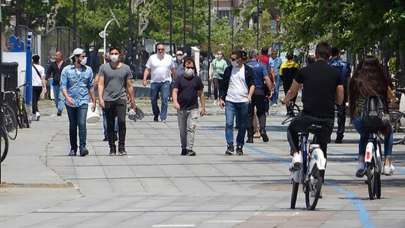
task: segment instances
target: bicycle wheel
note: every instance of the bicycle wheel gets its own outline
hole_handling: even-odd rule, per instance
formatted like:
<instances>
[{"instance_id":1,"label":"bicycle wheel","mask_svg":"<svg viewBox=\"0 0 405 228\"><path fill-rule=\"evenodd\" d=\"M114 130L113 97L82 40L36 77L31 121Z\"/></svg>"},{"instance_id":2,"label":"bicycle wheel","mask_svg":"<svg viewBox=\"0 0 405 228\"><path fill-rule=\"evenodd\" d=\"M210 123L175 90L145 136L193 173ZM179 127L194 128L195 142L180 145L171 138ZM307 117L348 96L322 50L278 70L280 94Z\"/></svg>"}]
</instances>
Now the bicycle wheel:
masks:
<instances>
[{"instance_id":1,"label":"bicycle wheel","mask_svg":"<svg viewBox=\"0 0 405 228\"><path fill-rule=\"evenodd\" d=\"M292 189L291 198L290 207L291 209L295 209L295 208L297 197L299 187L299 183L298 183L293 180L292 181Z\"/></svg>"},{"instance_id":2,"label":"bicycle wheel","mask_svg":"<svg viewBox=\"0 0 405 228\"><path fill-rule=\"evenodd\" d=\"M15 140L17 136L18 126L17 119L14 111L11 106L7 103L3 103L3 112L4 122L4 126L7 132L9 139L14 140Z\"/></svg>"},{"instance_id":3,"label":"bicycle wheel","mask_svg":"<svg viewBox=\"0 0 405 228\"><path fill-rule=\"evenodd\" d=\"M371 164L367 166L366 174L367 176L367 181L368 189L369 199L372 200L374 199L375 195L375 173L374 162L371 163Z\"/></svg>"},{"instance_id":4,"label":"bicycle wheel","mask_svg":"<svg viewBox=\"0 0 405 228\"><path fill-rule=\"evenodd\" d=\"M8 140L7 133L6 133L4 128L0 128L0 163L4 161L7 155L8 151Z\"/></svg>"},{"instance_id":5,"label":"bicycle wheel","mask_svg":"<svg viewBox=\"0 0 405 228\"><path fill-rule=\"evenodd\" d=\"M22 127L27 128L31 127L30 126L30 124L27 112L26 110L24 98L21 98L20 103L21 101L20 108L20 113L21 117Z\"/></svg>"},{"instance_id":6,"label":"bicycle wheel","mask_svg":"<svg viewBox=\"0 0 405 228\"><path fill-rule=\"evenodd\" d=\"M315 210L317 203L319 199L323 182L323 178L316 166L315 166L312 171L309 177L309 179L304 182L305 187L304 188L305 196L306 208L309 210Z\"/></svg>"}]
</instances>

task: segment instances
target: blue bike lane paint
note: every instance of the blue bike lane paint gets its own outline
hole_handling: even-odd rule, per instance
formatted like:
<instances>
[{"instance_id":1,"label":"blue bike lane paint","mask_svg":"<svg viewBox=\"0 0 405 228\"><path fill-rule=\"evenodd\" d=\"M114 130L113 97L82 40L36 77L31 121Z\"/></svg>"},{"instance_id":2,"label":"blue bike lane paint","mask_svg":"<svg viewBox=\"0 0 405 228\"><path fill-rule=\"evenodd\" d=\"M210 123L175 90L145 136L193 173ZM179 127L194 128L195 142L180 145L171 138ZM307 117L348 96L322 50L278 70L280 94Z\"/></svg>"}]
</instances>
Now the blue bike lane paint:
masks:
<instances>
[{"instance_id":1,"label":"blue bike lane paint","mask_svg":"<svg viewBox=\"0 0 405 228\"><path fill-rule=\"evenodd\" d=\"M370 219L368 212L363 203L360 199L357 198L356 194L343 188L339 186L335 183L326 181L326 183L335 189L336 191L345 195L347 199L349 199L352 204L356 209L359 215L360 220L364 228L373 228L375 227ZM248 149L254 154L265 157L265 158L273 160L280 160L281 158L282 157L266 152L261 149L249 144L245 144L244 147ZM288 165L290 163L288 162L281 162ZM401 172L405 171L403 169L399 171Z\"/></svg>"}]
</instances>

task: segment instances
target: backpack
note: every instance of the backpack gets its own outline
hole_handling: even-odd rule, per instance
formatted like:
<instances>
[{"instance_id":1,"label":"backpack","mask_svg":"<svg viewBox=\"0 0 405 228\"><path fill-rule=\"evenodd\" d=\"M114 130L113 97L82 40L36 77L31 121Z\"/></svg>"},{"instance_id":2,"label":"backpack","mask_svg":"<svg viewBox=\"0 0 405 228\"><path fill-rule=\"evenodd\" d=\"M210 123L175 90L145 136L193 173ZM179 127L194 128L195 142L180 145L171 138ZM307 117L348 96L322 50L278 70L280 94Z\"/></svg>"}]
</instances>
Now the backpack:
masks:
<instances>
[{"instance_id":1,"label":"backpack","mask_svg":"<svg viewBox=\"0 0 405 228\"><path fill-rule=\"evenodd\" d=\"M364 126L363 126L365 131L370 133L385 132L389 123L389 116L387 112L386 114L386 106L384 100L384 98L380 96L371 96L366 99L363 111L361 115L361 118Z\"/></svg>"}]
</instances>

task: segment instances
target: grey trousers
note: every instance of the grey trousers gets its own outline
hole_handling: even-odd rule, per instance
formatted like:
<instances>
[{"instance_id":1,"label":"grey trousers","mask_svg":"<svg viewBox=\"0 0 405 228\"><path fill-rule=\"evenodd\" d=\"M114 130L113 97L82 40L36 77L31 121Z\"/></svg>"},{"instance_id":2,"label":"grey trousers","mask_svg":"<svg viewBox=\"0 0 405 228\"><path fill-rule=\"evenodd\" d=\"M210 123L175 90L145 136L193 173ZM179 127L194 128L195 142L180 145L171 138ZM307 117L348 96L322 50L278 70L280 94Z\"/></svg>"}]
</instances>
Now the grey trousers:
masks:
<instances>
[{"instance_id":1,"label":"grey trousers","mask_svg":"<svg viewBox=\"0 0 405 228\"><path fill-rule=\"evenodd\" d=\"M191 110L178 110L177 115L178 119L178 123L180 135L181 147L183 149L192 150L194 143L195 130L196 128L199 115L199 113L198 109L193 109Z\"/></svg>"}]
</instances>

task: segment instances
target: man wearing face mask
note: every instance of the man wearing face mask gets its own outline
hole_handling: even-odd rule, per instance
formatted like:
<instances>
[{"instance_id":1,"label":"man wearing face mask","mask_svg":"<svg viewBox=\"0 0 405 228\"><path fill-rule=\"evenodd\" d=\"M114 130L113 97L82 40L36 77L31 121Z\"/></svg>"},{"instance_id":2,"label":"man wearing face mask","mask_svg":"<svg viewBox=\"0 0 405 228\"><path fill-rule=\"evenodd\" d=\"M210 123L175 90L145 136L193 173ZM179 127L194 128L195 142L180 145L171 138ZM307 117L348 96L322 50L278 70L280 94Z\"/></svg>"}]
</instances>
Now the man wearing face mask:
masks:
<instances>
[{"instance_id":1,"label":"man wearing face mask","mask_svg":"<svg viewBox=\"0 0 405 228\"><path fill-rule=\"evenodd\" d=\"M197 125L198 116L201 115L202 116L206 114L205 107L205 98L203 92L203 84L201 78L197 76L197 72L195 66L194 60L190 57L186 57L184 61L184 76L177 79L173 90L173 101L174 105L177 110L178 122L180 134L181 144L181 156L195 156L196 154L193 150L195 130ZM201 108L199 113L198 106L198 97L200 98Z\"/></svg>"},{"instance_id":2,"label":"man wearing face mask","mask_svg":"<svg viewBox=\"0 0 405 228\"><path fill-rule=\"evenodd\" d=\"M125 145L126 129L126 114L127 96L132 109L136 110L135 100L132 83L132 79L133 77L129 66L120 61L121 50L114 47L109 49L109 56L110 62L103 64L100 68L98 76L99 76L98 86L99 94L99 102L105 113L107 121L107 133L110 150L109 154L114 156L117 152L115 141L115 119L118 118L118 136L119 141L118 146L118 151L119 155L126 155Z\"/></svg>"},{"instance_id":3,"label":"man wearing face mask","mask_svg":"<svg viewBox=\"0 0 405 228\"><path fill-rule=\"evenodd\" d=\"M147 79L150 73L151 77L151 87L150 85L151 93L151 101L152 109L154 117L153 121L157 122L159 115L162 122L166 123L167 116L168 102L170 94L170 86L172 81L172 77L176 76L176 71L171 56L165 53L165 47L161 42L156 46L157 50L157 54L151 55L146 63L146 67L144 72L143 81L143 85L146 86L148 82ZM161 111L157 104L157 103L160 92L161 98Z\"/></svg>"},{"instance_id":4,"label":"man wearing face mask","mask_svg":"<svg viewBox=\"0 0 405 228\"><path fill-rule=\"evenodd\" d=\"M80 156L85 156L89 153L86 147L86 136L87 132L86 125L86 121L89 99L90 97L93 103L92 109L94 113L96 101L93 91L93 73L91 68L85 65L87 60L84 50L79 48L76 48L71 56L72 64L67 66L62 70L61 77L61 86L62 92L65 98L66 107L69 119L69 127L70 143L71 147L69 156L76 156L78 147L77 144L77 127L79 130L80 148Z\"/></svg>"},{"instance_id":5,"label":"man wearing face mask","mask_svg":"<svg viewBox=\"0 0 405 228\"><path fill-rule=\"evenodd\" d=\"M63 111L64 105L64 99L60 86L60 81L61 73L64 67L65 67L69 64L68 63L64 61L62 52L60 51L56 51L55 56L55 61L50 64L48 69L46 73L46 80L52 81L52 87L54 94L54 99L55 105L57 109L57 116L61 116Z\"/></svg>"},{"instance_id":6,"label":"man wearing face mask","mask_svg":"<svg viewBox=\"0 0 405 228\"><path fill-rule=\"evenodd\" d=\"M240 50L232 51L231 58L231 66L227 67L224 73L223 81L220 86L220 96L219 107L224 108L225 106L226 126L225 133L227 144L227 149L225 153L227 155L233 155L234 151L233 126L235 117L239 117L238 122L239 120L238 132L236 140L237 144L236 153L238 155L243 155L243 148L247 125L249 104L255 89L254 82L253 83L254 74L252 68L244 64L247 59L247 52Z\"/></svg>"}]
</instances>

